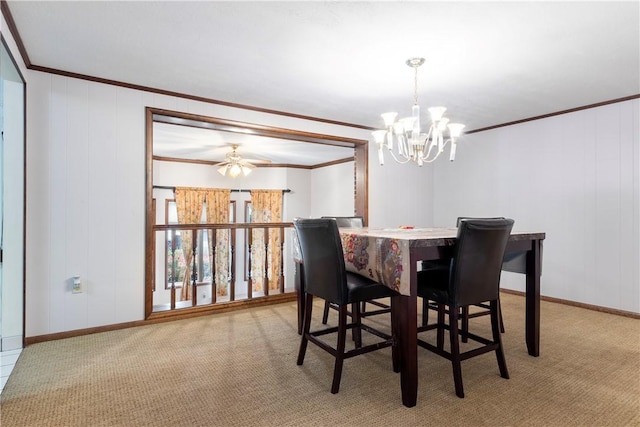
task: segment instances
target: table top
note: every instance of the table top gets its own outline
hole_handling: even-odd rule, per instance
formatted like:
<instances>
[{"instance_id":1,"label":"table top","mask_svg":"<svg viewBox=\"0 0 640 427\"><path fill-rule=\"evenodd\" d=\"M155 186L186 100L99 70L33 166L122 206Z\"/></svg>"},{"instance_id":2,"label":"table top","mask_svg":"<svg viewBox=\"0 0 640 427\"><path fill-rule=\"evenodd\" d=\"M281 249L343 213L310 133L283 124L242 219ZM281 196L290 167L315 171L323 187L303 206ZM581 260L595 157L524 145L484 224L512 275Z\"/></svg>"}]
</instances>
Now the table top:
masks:
<instances>
[{"instance_id":1,"label":"table top","mask_svg":"<svg viewBox=\"0 0 640 427\"><path fill-rule=\"evenodd\" d=\"M394 228L378 229L366 228L339 228L343 249L346 269L351 272L362 275L385 285L404 295L411 295L411 290L410 280L411 254L413 250L420 248L426 249L432 247L452 246L456 244L457 228ZM521 240L544 239L545 233L512 232L510 240Z\"/></svg>"},{"instance_id":2,"label":"table top","mask_svg":"<svg viewBox=\"0 0 640 427\"><path fill-rule=\"evenodd\" d=\"M447 246L454 245L457 235L457 227L411 228L339 228L340 235L349 234L374 238L389 239L408 241L410 246ZM545 232L512 231L510 241L540 239L545 239Z\"/></svg>"}]
</instances>

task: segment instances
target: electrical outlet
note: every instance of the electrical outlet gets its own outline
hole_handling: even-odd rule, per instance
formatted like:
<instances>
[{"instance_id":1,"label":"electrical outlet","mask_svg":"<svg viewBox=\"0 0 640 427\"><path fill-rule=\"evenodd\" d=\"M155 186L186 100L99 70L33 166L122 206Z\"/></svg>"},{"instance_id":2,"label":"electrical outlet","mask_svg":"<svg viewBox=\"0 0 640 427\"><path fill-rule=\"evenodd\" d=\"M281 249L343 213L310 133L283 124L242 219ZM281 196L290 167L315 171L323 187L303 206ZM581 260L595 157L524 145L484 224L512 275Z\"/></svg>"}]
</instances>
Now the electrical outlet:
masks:
<instances>
[{"instance_id":1,"label":"electrical outlet","mask_svg":"<svg viewBox=\"0 0 640 427\"><path fill-rule=\"evenodd\" d=\"M82 291L82 285L79 274L73 277L73 284L72 293L81 293Z\"/></svg>"}]
</instances>

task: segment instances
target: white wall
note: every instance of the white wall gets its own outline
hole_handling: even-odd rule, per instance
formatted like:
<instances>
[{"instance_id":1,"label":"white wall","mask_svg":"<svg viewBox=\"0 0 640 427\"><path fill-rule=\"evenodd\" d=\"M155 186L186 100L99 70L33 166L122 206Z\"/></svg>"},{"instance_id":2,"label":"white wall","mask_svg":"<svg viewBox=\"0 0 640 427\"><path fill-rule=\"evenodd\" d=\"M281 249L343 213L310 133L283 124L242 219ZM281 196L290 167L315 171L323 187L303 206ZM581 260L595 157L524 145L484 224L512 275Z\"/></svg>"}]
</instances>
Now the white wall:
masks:
<instances>
[{"instance_id":1,"label":"white wall","mask_svg":"<svg viewBox=\"0 0 640 427\"><path fill-rule=\"evenodd\" d=\"M310 212L311 217L330 216L354 216L354 162L341 163L311 170L311 190L312 200Z\"/></svg>"},{"instance_id":2,"label":"white wall","mask_svg":"<svg viewBox=\"0 0 640 427\"><path fill-rule=\"evenodd\" d=\"M543 271L541 293L548 296L638 313L640 309L640 208L640 157L639 134L640 100L636 100L585 110L467 136L459 146L455 164L437 163L434 175L434 224L439 225L454 225L456 216L507 216L515 219L515 229L546 232L543 253ZM524 290L524 279L520 275L504 274L502 287Z\"/></svg>"},{"instance_id":3,"label":"white wall","mask_svg":"<svg viewBox=\"0 0 640 427\"><path fill-rule=\"evenodd\" d=\"M430 165L419 167L414 164L408 164L402 165L395 162L390 156L386 156L384 166L379 165L375 144L371 143L369 150L369 227L395 227L403 225L424 226L431 226L433 222L432 184L433 178L433 169Z\"/></svg>"},{"instance_id":4,"label":"white wall","mask_svg":"<svg viewBox=\"0 0 640 427\"><path fill-rule=\"evenodd\" d=\"M283 221L290 222L297 217L306 217L310 216L310 211L312 204L311 175L308 170L300 169L287 169L287 183L288 187L296 197L294 198L285 198L286 208L283 213Z\"/></svg>"},{"instance_id":5,"label":"white wall","mask_svg":"<svg viewBox=\"0 0 640 427\"><path fill-rule=\"evenodd\" d=\"M240 121L352 138L368 139L368 132L355 129L180 99L33 71L26 73L27 85L28 149L27 220L26 337L144 319L145 130L145 106L153 107ZM300 171L286 171L285 183L297 194L302 194L310 183L310 178L300 178ZM77 274L82 277L84 293L71 294L71 277ZM307 216L311 213L296 202L288 211L293 216ZM283 188L280 181L275 188Z\"/></svg>"}]
</instances>

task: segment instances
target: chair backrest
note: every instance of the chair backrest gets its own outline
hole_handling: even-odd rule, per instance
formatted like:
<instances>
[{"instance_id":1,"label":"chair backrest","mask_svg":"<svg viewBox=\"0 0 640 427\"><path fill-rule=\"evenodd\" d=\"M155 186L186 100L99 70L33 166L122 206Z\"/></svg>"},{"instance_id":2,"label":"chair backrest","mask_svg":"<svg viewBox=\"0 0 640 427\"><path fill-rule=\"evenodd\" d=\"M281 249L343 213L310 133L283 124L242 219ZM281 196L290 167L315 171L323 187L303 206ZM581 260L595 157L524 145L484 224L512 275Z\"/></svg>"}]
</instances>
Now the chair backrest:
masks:
<instances>
[{"instance_id":1,"label":"chair backrest","mask_svg":"<svg viewBox=\"0 0 640 427\"><path fill-rule=\"evenodd\" d=\"M321 218L330 219L334 219L336 222L338 227L359 228L364 228L364 220L362 216L340 217L324 216Z\"/></svg>"},{"instance_id":2,"label":"chair backrest","mask_svg":"<svg viewBox=\"0 0 640 427\"><path fill-rule=\"evenodd\" d=\"M461 221L458 230L455 254L451 266L451 271L449 287L450 302L456 306L463 306L482 302L497 299L499 295L499 289L501 269L506 246L514 223L512 219L468 219Z\"/></svg>"},{"instance_id":3,"label":"chair backrest","mask_svg":"<svg viewBox=\"0 0 640 427\"><path fill-rule=\"evenodd\" d=\"M305 292L340 305L346 304L348 297L345 265L342 245L336 221L331 218L308 219L296 218L293 222L298 238L302 258Z\"/></svg>"},{"instance_id":4,"label":"chair backrest","mask_svg":"<svg viewBox=\"0 0 640 427\"><path fill-rule=\"evenodd\" d=\"M462 221L470 219L506 219L503 217L487 217L483 218L477 217L458 217L457 220L456 225L458 228L461 222Z\"/></svg>"}]
</instances>

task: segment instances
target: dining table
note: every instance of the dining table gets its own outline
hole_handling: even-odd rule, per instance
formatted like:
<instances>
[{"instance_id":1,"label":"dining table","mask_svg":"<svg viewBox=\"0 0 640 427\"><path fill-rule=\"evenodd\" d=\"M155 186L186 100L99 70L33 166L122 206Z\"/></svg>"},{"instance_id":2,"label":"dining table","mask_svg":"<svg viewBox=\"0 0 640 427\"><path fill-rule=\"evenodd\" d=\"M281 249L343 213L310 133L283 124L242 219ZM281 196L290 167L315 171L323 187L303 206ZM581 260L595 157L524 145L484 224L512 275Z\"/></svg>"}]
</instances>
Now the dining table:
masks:
<instances>
[{"instance_id":1,"label":"dining table","mask_svg":"<svg viewBox=\"0 0 640 427\"><path fill-rule=\"evenodd\" d=\"M423 261L452 259L458 228L424 228L410 227L388 228L339 228L347 270L370 278L397 291L397 296L391 297L392 334L397 343L392 347L393 370L400 373L402 401L406 407L416 406L418 385L417 302L417 278ZM540 281L542 269L542 243L546 236L544 232L511 231L503 262L503 270L525 275L525 338L528 354L537 358L540 352ZM304 285L302 281L302 264L297 261L295 282L298 293L298 331L301 332L304 309Z\"/></svg>"}]
</instances>

